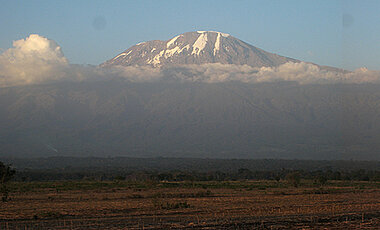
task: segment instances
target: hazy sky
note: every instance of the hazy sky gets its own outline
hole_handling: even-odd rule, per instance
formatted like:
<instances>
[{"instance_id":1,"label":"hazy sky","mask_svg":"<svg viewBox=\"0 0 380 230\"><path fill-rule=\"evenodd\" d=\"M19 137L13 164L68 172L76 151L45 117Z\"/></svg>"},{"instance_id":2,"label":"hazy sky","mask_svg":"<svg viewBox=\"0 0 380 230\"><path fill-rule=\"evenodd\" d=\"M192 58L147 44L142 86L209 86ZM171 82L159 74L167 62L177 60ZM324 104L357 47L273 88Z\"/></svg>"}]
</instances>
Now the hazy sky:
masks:
<instances>
[{"instance_id":1,"label":"hazy sky","mask_svg":"<svg viewBox=\"0 0 380 230\"><path fill-rule=\"evenodd\" d=\"M141 0L137 1L97 1L93 0L71 1L35 1L31 0L19 1L0 0L0 53L12 46L12 41L25 38L30 34L38 34L56 41L62 48L65 55L71 63L82 64L98 64L113 57L136 43L151 40L167 40L181 33L198 30L213 30L227 33L264 50L290 57L323 65L335 66L352 70L361 67L380 71L380 0L341 1L327 0L310 1L306 0L290 1L286 0L272 1L233 0L229 1L217 0L213 1L199 0L186 1L182 0L150 1Z\"/></svg>"}]
</instances>

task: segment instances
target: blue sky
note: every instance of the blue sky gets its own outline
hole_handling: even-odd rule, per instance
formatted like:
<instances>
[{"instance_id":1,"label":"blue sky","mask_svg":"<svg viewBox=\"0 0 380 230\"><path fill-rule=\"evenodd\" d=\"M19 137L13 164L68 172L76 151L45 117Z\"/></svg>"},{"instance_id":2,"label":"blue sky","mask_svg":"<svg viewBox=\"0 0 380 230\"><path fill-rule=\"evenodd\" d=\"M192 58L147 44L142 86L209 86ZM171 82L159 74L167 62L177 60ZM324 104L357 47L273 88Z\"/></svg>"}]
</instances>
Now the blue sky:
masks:
<instances>
[{"instance_id":1,"label":"blue sky","mask_svg":"<svg viewBox=\"0 0 380 230\"><path fill-rule=\"evenodd\" d=\"M143 0L135 1L97 1L93 0L39 1L28 0L22 1L10 1L0 0L0 52L12 47L12 41L24 38L33 33L55 40L62 48L65 55L72 64L98 64L113 57L136 43L151 40L167 40L181 33L198 30L212 30L228 33L259 48L282 55L314 63L339 67L352 70L361 67L380 71L380 1L374 0L359 1L309 0L248 1L240 0L191 1L177 0L147 1Z\"/></svg>"}]
</instances>

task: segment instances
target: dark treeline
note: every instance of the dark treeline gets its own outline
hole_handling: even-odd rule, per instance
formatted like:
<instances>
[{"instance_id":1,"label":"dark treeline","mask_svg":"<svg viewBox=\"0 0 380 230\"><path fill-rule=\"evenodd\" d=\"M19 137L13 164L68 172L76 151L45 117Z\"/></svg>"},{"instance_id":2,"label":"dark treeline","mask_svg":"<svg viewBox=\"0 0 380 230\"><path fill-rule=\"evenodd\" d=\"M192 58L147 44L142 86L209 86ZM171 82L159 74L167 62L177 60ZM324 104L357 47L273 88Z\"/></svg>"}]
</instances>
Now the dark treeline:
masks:
<instances>
[{"instance_id":1,"label":"dark treeline","mask_svg":"<svg viewBox=\"0 0 380 230\"><path fill-rule=\"evenodd\" d=\"M142 181L146 180L163 181L216 181L239 180L282 180L291 174L296 174L302 179L307 179L318 180L322 182L328 180L349 180L372 181L380 181L380 162L376 161L325 161L307 160L253 159L208 159L186 158L139 158L117 157L100 158L90 157L49 157L45 158L19 159L0 159L7 164L11 164L16 170L15 181L43 181L66 180L131 180Z\"/></svg>"},{"instance_id":2,"label":"dark treeline","mask_svg":"<svg viewBox=\"0 0 380 230\"><path fill-rule=\"evenodd\" d=\"M177 170L171 171L130 171L126 169L101 170L97 169L75 170L60 169L38 170L27 170L17 171L15 178L16 181L48 181L71 180L103 180L107 181L114 180L141 181L218 181L251 180L277 180L275 181L285 180L290 175L296 174L300 179L315 180L322 184L329 180L368 181L380 181L380 171L359 170L347 171L336 171L328 170L324 171L320 170L315 171L297 170L288 170L286 169L270 171L252 171L245 168L241 168L234 172L211 171L207 172L191 171L181 171Z\"/></svg>"},{"instance_id":3,"label":"dark treeline","mask_svg":"<svg viewBox=\"0 0 380 230\"><path fill-rule=\"evenodd\" d=\"M96 169L102 171L106 171L118 169L133 171L171 171L175 170L204 172L217 171L232 173L242 168L252 171L276 171L284 169L293 170L316 171L326 171L330 170L335 171L350 171L363 169L373 171L380 171L380 161L328 160L295 160L273 159L217 159L185 158L166 158L162 157L150 158L110 157L46 157L42 158L0 158L0 161L10 164L15 168L19 170L30 169L41 169L45 170L56 169L64 169L68 171L79 169Z\"/></svg>"}]
</instances>

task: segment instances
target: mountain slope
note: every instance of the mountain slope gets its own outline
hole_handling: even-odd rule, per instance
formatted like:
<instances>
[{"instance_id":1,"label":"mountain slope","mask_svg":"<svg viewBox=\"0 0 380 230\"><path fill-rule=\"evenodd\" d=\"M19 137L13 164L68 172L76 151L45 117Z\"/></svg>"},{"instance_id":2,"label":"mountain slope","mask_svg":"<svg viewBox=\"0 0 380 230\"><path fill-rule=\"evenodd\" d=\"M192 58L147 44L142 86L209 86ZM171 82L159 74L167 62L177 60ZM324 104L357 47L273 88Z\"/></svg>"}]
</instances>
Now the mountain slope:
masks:
<instances>
[{"instance_id":1,"label":"mountain slope","mask_svg":"<svg viewBox=\"0 0 380 230\"><path fill-rule=\"evenodd\" d=\"M208 84L204 83L161 82L153 83L135 83L119 81L99 81L82 83L66 83L36 86L3 88L0 92L0 156L92 156L175 157L246 158L328 159L380 159L380 118L380 86L363 84L353 85L300 85L293 83L280 83L246 84L237 82Z\"/></svg>"},{"instance_id":2,"label":"mountain slope","mask_svg":"<svg viewBox=\"0 0 380 230\"><path fill-rule=\"evenodd\" d=\"M271 53L265 51L248 44L228 34L211 31L198 31L196 32L190 32L179 35L167 41L161 41L157 40L140 43L132 47L121 53L112 59L105 62L100 66L107 67L117 65L127 66L136 65L147 65L157 67L179 64L194 64L215 63L243 65L244 64L255 67L260 67L267 66L271 67L280 65L289 62L300 62L297 60L281 56Z\"/></svg>"}]
</instances>

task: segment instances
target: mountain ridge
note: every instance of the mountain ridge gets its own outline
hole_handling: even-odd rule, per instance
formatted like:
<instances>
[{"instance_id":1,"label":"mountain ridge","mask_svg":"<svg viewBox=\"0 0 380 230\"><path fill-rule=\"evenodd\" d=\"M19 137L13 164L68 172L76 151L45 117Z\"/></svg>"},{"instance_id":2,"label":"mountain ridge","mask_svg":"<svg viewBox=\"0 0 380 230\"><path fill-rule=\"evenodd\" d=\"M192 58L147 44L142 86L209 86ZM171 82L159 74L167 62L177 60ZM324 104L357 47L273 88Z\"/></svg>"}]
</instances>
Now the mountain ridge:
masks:
<instances>
[{"instance_id":1,"label":"mountain ridge","mask_svg":"<svg viewBox=\"0 0 380 230\"><path fill-rule=\"evenodd\" d=\"M225 33L213 31L197 31L195 32L187 32L165 41L155 40L139 43L131 47L109 60L99 65L102 67L108 67L116 65L128 66L135 65L146 65L154 67L160 67L169 65L188 64L196 64L213 63L245 65L256 67L271 67L280 65L289 62L301 62L298 60L268 52L258 48Z\"/></svg>"}]
</instances>

